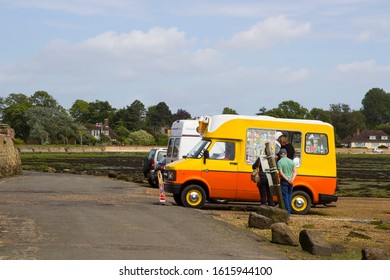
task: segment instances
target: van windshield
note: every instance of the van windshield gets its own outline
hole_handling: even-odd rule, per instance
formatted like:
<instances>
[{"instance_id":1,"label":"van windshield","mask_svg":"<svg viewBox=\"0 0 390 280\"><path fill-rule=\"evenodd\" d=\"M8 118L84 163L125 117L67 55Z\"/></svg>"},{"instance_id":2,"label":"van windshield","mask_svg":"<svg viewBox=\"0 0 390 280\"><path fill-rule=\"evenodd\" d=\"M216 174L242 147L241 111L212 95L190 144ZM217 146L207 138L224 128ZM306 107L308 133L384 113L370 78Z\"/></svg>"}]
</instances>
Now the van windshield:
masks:
<instances>
[{"instance_id":1,"label":"van windshield","mask_svg":"<svg viewBox=\"0 0 390 280\"><path fill-rule=\"evenodd\" d=\"M196 146L187 154L187 158L201 158L203 155L204 150L207 149L211 142L212 141L204 140L200 140L202 141L198 142Z\"/></svg>"}]
</instances>

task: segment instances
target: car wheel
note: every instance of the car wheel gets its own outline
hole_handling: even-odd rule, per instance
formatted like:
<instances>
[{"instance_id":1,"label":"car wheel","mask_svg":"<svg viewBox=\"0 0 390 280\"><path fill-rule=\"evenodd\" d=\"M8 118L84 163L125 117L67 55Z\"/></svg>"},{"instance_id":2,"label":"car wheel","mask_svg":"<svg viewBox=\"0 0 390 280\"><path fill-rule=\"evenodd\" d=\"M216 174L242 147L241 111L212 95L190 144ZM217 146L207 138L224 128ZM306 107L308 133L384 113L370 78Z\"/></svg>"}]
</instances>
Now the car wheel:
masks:
<instances>
[{"instance_id":1,"label":"car wheel","mask_svg":"<svg viewBox=\"0 0 390 280\"><path fill-rule=\"evenodd\" d=\"M183 204L183 206L187 207L196 208L202 208L205 203L206 199L206 193L204 189L198 185L190 185L186 187L182 190L181 196L181 200Z\"/></svg>"},{"instance_id":2,"label":"car wheel","mask_svg":"<svg viewBox=\"0 0 390 280\"><path fill-rule=\"evenodd\" d=\"M149 177L148 180L148 182L151 187L155 187L154 180L153 179Z\"/></svg>"},{"instance_id":3,"label":"car wheel","mask_svg":"<svg viewBox=\"0 0 390 280\"><path fill-rule=\"evenodd\" d=\"M302 191L294 191L292 196L292 212L295 214L299 214L303 215L308 213L311 208L312 202L310 197L306 192Z\"/></svg>"},{"instance_id":4,"label":"car wheel","mask_svg":"<svg viewBox=\"0 0 390 280\"><path fill-rule=\"evenodd\" d=\"M179 194L173 194L174 201L178 204L178 205L183 206L182 200L181 199L181 195Z\"/></svg>"}]
</instances>

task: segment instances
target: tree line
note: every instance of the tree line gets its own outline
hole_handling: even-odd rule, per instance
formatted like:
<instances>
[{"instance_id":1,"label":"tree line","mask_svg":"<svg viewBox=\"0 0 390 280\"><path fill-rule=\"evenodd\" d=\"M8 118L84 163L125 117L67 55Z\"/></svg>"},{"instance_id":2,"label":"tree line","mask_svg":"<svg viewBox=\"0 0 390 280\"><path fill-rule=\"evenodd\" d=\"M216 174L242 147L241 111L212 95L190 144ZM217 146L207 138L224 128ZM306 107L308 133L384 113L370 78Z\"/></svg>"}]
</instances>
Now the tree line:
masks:
<instances>
[{"instance_id":1,"label":"tree line","mask_svg":"<svg viewBox=\"0 0 390 280\"><path fill-rule=\"evenodd\" d=\"M0 122L7 124L15 130L15 141L22 143L38 142L42 144L84 144L88 145L109 142L106 136L102 135L99 140L89 134L85 127L86 124L102 124L106 118L117 136L117 143L129 145L133 144L142 145L167 145L167 135L161 128L169 128L173 121L180 119L192 119L191 113L184 109L178 109L176 113L172 113L168 105L164 102L160 102L156 105L146 107L141 101L136 100L131 104L119 109L112 107L108 101L97 100L90 102L79 99L67 110L60 105L47 91L38 91L30 96L20 93L11 93L6 98L0 97ZM268 109L262 106L255 115L266 115L280 118L311 119L324 121L334 125L337 143L349 135L353 135L358 129L362 131L366 129L382 129L390 134L390 94L379 88L372 88L363 97L361 110L352 110L348 104L331 104L328 110L317 108L308 109L302 106L297 102L290 100L281 102L276 108ZM234 108L225 107L221 114L239 114Z\"/></svg>"}]
</instances>

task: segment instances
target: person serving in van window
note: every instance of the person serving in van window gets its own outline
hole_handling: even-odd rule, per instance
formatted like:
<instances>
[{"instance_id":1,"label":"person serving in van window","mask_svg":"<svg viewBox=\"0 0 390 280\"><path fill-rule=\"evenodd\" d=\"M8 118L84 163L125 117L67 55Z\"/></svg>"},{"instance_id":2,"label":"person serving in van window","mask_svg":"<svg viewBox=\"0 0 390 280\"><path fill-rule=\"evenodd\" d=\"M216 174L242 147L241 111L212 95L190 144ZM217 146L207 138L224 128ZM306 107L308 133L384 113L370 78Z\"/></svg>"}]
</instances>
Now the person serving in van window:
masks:
<instances>
[{"instance_id":1,"label":"person serving in van window","mask_svg":"<svg viewBox=\"0 0 390 280\"><path fill-rule=\"evenodd\" d=\"M287 136L285 135L281 135L278 140L281 146L281 150L282 149L284 148L287 152L287 157L293 160L294 158L295 150L293 146L288 140Z\"/></svg>"},{"instance_id":2,"label":"person serving in van window","mask_svg":"<svg viewBox=\"0 0 390 280\"><path fill-rule=\"evenodd\" d=\"M294 164L292 160L287 157L287 150L283 148L280 151L280 159L277 163L277 167L279 171L280 179L280 184L282 192L283 202L284 200L285 207L289 215L292 213L292 196L293 184L296 177L296 169Z\"/></svg>"}]
</instances>

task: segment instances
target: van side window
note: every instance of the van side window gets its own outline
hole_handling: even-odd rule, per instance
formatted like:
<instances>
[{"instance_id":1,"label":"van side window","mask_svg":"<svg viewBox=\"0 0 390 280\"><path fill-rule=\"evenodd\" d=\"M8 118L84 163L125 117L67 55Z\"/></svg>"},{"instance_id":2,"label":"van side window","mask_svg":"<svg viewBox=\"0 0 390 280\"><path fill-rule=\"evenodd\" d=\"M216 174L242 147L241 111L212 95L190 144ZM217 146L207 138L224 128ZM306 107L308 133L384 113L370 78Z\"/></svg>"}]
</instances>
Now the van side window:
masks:
<instances>
[{"instance_id":1,"label":"van side window","mask_svg":"<svg viewBox=\"0 0 390 280\"><path fill-rule=\"evenodd\" d=\"M328 138L326 134L316 133L307 133L305 139L305 152L309 154L326 154L329 152L328 145Z\"/></svg>"},{"instance_id":2,"label":"van side window","mask_svg":"<svg viewBox=\"0 0 390 280\"><path fill-rule=\"evenodd\" d=\"M174 143L174 138L169 138L167 150L167 156L172 156L173 147Z\"/></svg>"},{"instance_id":3,"label":"van side window","mask_svg":"<svg viewBox=\"0 0 390 280\"><path fill-rule=\"evenodd\" d=\"M233 142L219 142L219 141L214 143L213 147L209 150L210 159L215 159L230 160L234 160L235 156L235 143Z\"/></svg>"},{"instance_id":4,"label":"van side window","mask_svg":"<svg viewBox=\"0 0 390 280\"><path fill-rule=\"evenodd\" d=\"M173 151L172 157L173 155L173 157L177 157L178 155L180 143L180 138L176 138L174 142Z\"/></svg>"}]
</instances>

